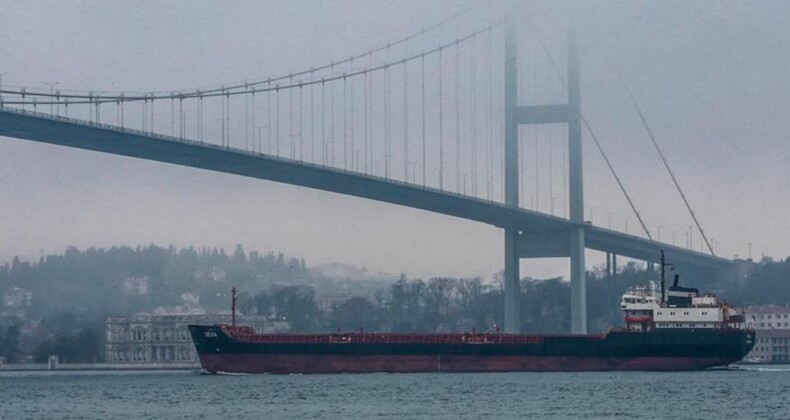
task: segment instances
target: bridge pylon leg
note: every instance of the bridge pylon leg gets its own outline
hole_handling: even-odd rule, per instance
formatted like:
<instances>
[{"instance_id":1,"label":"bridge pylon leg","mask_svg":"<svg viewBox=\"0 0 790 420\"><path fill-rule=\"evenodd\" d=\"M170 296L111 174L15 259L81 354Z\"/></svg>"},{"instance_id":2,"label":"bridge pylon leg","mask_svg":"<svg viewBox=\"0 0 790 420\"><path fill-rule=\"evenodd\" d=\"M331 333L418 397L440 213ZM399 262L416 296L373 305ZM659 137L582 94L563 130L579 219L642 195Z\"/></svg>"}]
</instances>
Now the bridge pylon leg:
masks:
<instances>
[{"instance_id":1,"label":"bridge pylon leg","mask_svg":"<svg viewBox=\"0 0 790 420\"><path fill-rule=\"evenodd\" d=\"M517 245L519 232L513 229L505 229L505 255L504 278L504 331L508 333L517 333L521 332L520 311L520 258Z\"/></svg>"},{"instance_id":2,"label":"bridge pylon leg","mask_svg":"<svg viewBox=\"0 0 790 420\"><path fill-rule=\"evenodd\" d=\"M570 221L578 223L577 227L571 229L570 236L571 310L571 332L575 334L583 334L587 332L586 288L585 257L585 245L583 189L583 158L581 136L582 127L580 93L580 70L577 47L574 34L570 33L568 39L568 135L569 187Z\"/></svg>"},{"instance_id":3,"label":"bridge pylon leg","mask_svg":"<svg viewBox=\"0 0 790 420\"><path fill-rule=\"evenodd\" d=\"M517 43L515 21L511 18L506 21L505 34L505 157L505 205L516 208L519 206L518 137L518 124L516 117L518 87L517 80ZM519 230L509 226L505 231L504 316L504 330L508 333L517 333L521 331L520 314L520 283L518 241Z\"/></svg>"},{"instance_id":4,"label":"bridge pylon leg","mask_svg":"<svg viewBox=\"0 0 790 420\"><path fill-rule=\"evenodd\" d=\"M587 332L586 287L584 229L580 227L573 229L570 235L570 257L571 291L571 332L575 334L583 334Z\"/></svg>"}]
</instances>

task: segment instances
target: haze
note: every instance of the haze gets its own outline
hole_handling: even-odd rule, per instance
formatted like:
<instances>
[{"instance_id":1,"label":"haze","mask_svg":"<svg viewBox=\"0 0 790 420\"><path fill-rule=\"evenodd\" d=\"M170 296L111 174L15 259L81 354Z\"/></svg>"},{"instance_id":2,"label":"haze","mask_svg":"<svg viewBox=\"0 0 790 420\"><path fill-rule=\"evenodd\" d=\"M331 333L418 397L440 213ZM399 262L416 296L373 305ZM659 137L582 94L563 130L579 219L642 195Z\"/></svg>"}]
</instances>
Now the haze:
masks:
<instances>
[{"instance_id":1,"label":"haze","mask_svg":"<svg viewBox=\"0 0 790 420\"><path fill-rule=\"evenodd\" d=\"M524 32L531 23L556 48L563 48L567 25L573 21L582 50L582 109L608 153L652 231L661 230L662 240L682 245L691 220L629 102L616 73L621 72L628 81L719 255L748 257L750 245L755 259L763 254L781 258L790 256L790 145L790 71L790 29L783 20L790 12L790 4L783 2L526 2L515 5ZM19 255L32 260L74 244L79 247L146 244L232 247L239 242L249 249L280 251L305 258L310 265L336 261L409 276L447 275L488 277L502 267L502 231L493 227L371 201L252 179L0 137L0 260ZM507 6L484 1L408 1L152 2L126 1L74 1L0 2L0 71L5 85L40 86L57 81L63 89L108 90L171 90L265 77L342 58L406 36L456 13L478 10L481 26L507 10ZM637 223L596 149L585 132L585 218L622 231L627 217L633 234ZM534 260L522 263L522 274L537 277L567 274L567 261ZM588 268L601 260L591 252ZM544 197L542 211L550 211Z\"/></svg>"}]
</instances>

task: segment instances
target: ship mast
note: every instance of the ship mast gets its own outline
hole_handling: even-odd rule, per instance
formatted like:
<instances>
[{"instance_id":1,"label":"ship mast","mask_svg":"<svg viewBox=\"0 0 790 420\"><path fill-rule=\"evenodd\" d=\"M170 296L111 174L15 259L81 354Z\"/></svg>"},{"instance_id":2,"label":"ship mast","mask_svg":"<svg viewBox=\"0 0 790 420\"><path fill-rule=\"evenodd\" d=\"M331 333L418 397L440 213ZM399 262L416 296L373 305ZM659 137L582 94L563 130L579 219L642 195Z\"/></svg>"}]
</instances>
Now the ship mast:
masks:
<instances>
[{"instance_id":1,"label":"ship mast","mask_svg":"<svg viewBox=\"0 0 790 420\"><path fill-rule=\"evenodd\" d=\"M236 323L236 300L237 302L236 290L235 286L233 286L231 292L232 290L232 326L235 327Z\"/></svg>"},{"instance_id":2,"label":"ship mast","mask_svg":"<svg viewBox=\"0 0 790 420\"><path fill-rule=\"evenodd\" d=\"M665 265L666 267L664 250L660 250L660 271L661 279L660 277L661 295L661 299L660 303L663 307L665 300Z\"/></svg>"},{"instance_id":3,"label":"ship mast","mask_svg":"<svg viewBox=\"0 0 790 420\"><path fill-rule=\"evenodd\" d=\"M665 271L666 267L672 267L674 270L674 265L670 263L666 263L664 250L660 250L660 265L661 265L660 269L661 283L660 281L661 289L661 299L660 303L662 307L665 303L666 298L665 293Z\"/></svg>"}]
</instances>

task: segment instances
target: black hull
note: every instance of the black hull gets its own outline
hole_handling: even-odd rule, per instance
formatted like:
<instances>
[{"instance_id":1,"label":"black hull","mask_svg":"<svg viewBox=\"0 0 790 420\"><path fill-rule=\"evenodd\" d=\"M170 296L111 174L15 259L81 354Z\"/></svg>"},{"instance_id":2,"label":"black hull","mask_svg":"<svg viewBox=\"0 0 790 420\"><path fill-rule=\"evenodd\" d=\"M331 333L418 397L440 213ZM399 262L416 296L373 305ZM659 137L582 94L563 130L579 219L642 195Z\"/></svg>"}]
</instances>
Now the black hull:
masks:
<instances>
[{"instance_id":1,"label":"black hull","mask_svg":"<svg viewBox=\"0 0 790 420\"><path fill-rule=\"evenodd\" d=\"M525 336L530 344L511 344L471 342L450 344L403 342L355 342L353 333L349 342L251 342L231 337L220 326L189 326L203 368L210 372L283 373L398 372L572 371L641 370L693 370L725 365L739 361L750 351L754 344L753 331L704 329L694 330L672 330L641 333L615 331L602 335Z\"/></svg>"}]
</instances>

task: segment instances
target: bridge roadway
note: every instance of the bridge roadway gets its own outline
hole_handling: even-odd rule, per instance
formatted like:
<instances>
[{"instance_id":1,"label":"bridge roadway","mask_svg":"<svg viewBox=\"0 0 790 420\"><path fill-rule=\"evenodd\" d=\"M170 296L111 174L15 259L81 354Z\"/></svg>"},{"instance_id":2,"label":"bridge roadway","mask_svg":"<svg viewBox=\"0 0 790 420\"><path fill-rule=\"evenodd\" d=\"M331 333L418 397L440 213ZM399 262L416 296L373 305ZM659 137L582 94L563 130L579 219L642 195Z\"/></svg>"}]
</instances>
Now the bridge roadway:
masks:
<instances>
[{"instance_id":1,"label":"bridge roadway","mask_svg":"<svg viewBox=\"0 0 790 420\"><path fill-rule=\"evenodd\" d=\"M385 202L480 222L502 228L515 228L522 232L519 253L522 258L564 257L569 255L568 237L570 228L577 225L565 219L525 209L509 207L500 203L376 176L211 144L80 120L0 106L0 136L107 153L233 174L327 191ZM641 260L657 262L660 249L665 250L668 260L678 265L716 271L729 269L732 264L730 260L606 229L584 223L587 248Z\"/></svg>"}]
</instances>

